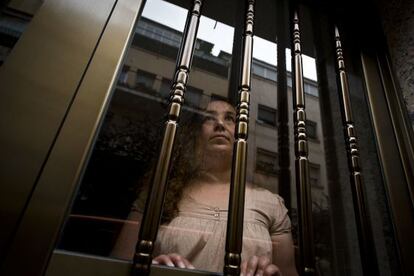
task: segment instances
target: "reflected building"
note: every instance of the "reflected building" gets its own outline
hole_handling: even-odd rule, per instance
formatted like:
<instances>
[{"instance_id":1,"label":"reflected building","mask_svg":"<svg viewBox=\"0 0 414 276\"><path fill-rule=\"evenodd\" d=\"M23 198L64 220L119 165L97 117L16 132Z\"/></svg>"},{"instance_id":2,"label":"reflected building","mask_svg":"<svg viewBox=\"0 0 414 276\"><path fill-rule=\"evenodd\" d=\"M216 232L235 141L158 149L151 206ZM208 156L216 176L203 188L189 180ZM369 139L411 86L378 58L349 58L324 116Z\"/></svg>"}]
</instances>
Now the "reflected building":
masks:
<instances>
[{"instance_id":1,"label":"reflected building","mask_svg":"<svg viewBox=\"0 0 414 276\"><path fill-rule=\"evenodd\" d=\"M147 104L139 113L163 114L168 102L172 80L171 72L175 70L175 61L180 45L182 33L159 23L142 17L140 23L137 27L134 38L118 80L115 93L103 128L95 149L95 155L118 156L116 159L105 157L106 160L114 160L113 164L106 165L115 169L121 160L133 160L126 167L136 166L149 169L144 164L151 163L147 156L155 156L156 149L157 133L148 133L152 124L162 125L162 119L151 116L138 116L136 108L139 104L141 110L143 98ZM252 66L252 91L250 108L249 139L249 146L247 170L247 181L263 187L275 193L279 193L279 185L290 185L291 195L290 213L296 232L297 222L297 211L294 172L294 143L293 131L290 133L291 169L292 183L279 183L277 111L277 66L254 58ZM326 248L330 247L330 240L322 236L330 235L329 228L330 214L323 139L317 82L306 78L304 84L306 98L307 118L307 130L309 145L309 168L315 223L326 223L321 228L324 235L317 237L316 243ZM201 112L213 98L226 99L229 92L228 81L232 55L222 51L217 55L212 54L213 44L197 38L190 80L185 96L185 109L191 112ZM292 79L288 71L287 82L288 104L293 110L292 95ZM293 111L289 113L290 130L293 124ZM102 172L96 172L94 178ZM142 137L153 137L148 139Z\"/></svg>"},{"instance_id":2,"label":"reflected building","mask_svg":"<svg viewBox=\"0 0 414 276\"><path fill-rule=\"evenodd\" d=\"M150 97L155 103L166 102L169 96L172 76L175 66L175 60L180 44L182 34L175 30L143 17L138 27L119 79L117 89L124 96ZM252 92L250 110L249 155L248 162L247 181L260 185L273 192L278 194L278 184L277 105L277 67L266 62L253 58L253 65ZM196 108L205 107L212 98L226 98L228 94L228 81L230 69L231 55L222 51L216 56L212 54L213 44L203 40L197 39L190 81L185 97L185 106ZM323 137L320 121L320 117L317 82L309 79L305 79L305 90L307 109L307 130L309 142L310 178L314 196L314 202L328 208L327 195L326 174L324 162ZM288 72L288 84L289 104L292 108L292 79ZM289 148L293 149L294 143L293 133L291 133ZM290 112L289 123L292 124L292 112ZM291 196L294 203L297 197Z\"/></svg>"}]
</instances>

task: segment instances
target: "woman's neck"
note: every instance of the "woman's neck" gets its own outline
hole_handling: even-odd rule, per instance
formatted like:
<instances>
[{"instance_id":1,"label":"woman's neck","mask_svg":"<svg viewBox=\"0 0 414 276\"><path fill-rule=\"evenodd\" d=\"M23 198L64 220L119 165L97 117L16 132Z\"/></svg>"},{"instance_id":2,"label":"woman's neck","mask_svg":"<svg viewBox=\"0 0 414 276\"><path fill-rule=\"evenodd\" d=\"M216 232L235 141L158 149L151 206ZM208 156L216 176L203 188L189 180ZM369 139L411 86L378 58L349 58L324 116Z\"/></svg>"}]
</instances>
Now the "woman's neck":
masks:
<instances>
[{"instance_id":1,"label":"woman's neck","mask_svg":"<svg viewBox=\"0 0 414 276\"><path fill-rule=\"evenodd\" d=\"M230 170L220 171L222 170L216 170L212 169L214 170L202 170L200 173L199 178L198 176L199 181L206 182L208 182L212 184L229 184L230 182L230 177L231 175Z\"/></svg>"},{"instance_id":2,"label":"woman's neck","mask_svg":"<svg viewBox=\"0 0 414 276\"><path fill-rule=\"evenodd\" d=\"M199 171L200 180L201 180L213 183L226 183L226 184L230 183L231 169L231 155L226 152L206 152L201 159L202 160L200 164Z\"/></svg>"}]
</instances>

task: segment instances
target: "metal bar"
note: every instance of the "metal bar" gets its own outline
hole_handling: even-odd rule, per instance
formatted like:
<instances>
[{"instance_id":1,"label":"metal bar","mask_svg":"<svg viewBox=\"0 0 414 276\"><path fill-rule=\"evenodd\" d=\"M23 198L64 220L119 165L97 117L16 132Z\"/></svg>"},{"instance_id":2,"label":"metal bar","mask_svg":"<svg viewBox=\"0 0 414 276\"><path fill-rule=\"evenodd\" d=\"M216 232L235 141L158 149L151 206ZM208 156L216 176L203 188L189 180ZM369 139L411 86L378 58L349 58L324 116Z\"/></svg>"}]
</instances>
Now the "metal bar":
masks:
<instances>
[{"instance_id":1,"label":"metal bar","mask_svg":"<svg viewBox=\"0 0 414 276\"><path fill-rule=\"evenodd\" d=\"M359 158L359 152L357 138L352 113L348 81L340 38L339 32L337 27L335 27L335 32L336 54L339 77L338 75L341 95L341 107L343 115L343 121L347 153L350 172L351 186L353 197L357 228L359 239L360 253L364 275L379 275L375 249L373 239L373 235L366 208L363 183Z\"/></svg>"},{"instance_id":2,"label":"metal bar","mask_svg":"<svg viewBox=\"0 0 414 276\"><path fill-rule=\"evenodd\" d=\"M287 16L287 3L284 1L277 1L277 13L276 17L277 21L276 28L277 26L277 91L278 131L279 173L279 186L278 193L284 198L285 206L289 211L291 208L291 177L290 164L289 141L289 119L288 96L287 86L286 57L285 50L287 47L287 37L286 24L288 19Z\"/></svg>"},{"instance_id":3,"label":"metal bar","mask_svg":"<svg viewBox=\"0 0 414 276\"><path fill-rule=\"evenodd\" d=\"M226 243L225 264L223 270L225 275L240 275L241 255L242 245L243 227L245 191L246 174L247 152L248 125L249 115L249 101L251 86L251 70L252 60L253 40L254 0L247 0L247 6L242 56L241 75L241 82L239 86L239 102L237 110L237 117L235 139L233 154L231 181L228 218L226 238Z\"/></svg>"},{"instance_id":4,"label":"metal bar","mask_svg":"<svg viewBox=\"0 0 414 276\"><path fill-rule=\"evenodd\" d=\"M164 136L155 171L152 180L151 190L148 197L134 256L132 274L135 275L148 275L151 267L153 247L157 234L161 216L164 199L167 189L167 179L172 151L174 144L179 117L184 100L184 96L191 66L194 49L201 11L202 0L194 0L193 6L189 13L180 50L176 71L172 87L170 101L168 116L165 128Z\"/></svg>"},{"instance_id":5,"label":"metal bar","mask_svg":"<svg viewBox=\"0 0 414 276\"><path fill-rule=\"evenodd\" d=\"M293 57L294 87L294 126L295 148L295 165L298 209L300 257L301 265L301 275L315 275L315 263L313 237L312 216L312 210L311 189L309 180L308 157L308 146L306 128L305 97L303 87L303 75L299 20L296 10L293 16L293 49L292 53Z\"/></svg>"},{"instance_id":6,"label":"metal bar","mask_svg":"<svg viewBox=\"0 0 414 276\"><path fill-rule=\"evenodd\" d=\"M381 78L384 89L384 94L387 101L387 105L389 109L393 127L395 133L397 133L396 138L401 157L401 161L403 166L408 185L408 189L411 201L411 206L414 206L414 134L406 112L405 111L405 106L401 94L397 93L398 90L393 77L390 70L391 66L388 56L385 54L381 55L378 55L377 60Z\"/></svg>"},{"instance_id":7,"label":"metal bar","mask_svg":"<svg viewBox=\"0 0 414 276\"><path fill-rule=\"evenodd\" d=\"M236 8L236 21L234 29L234 33L232 51L232 56L230 74L229 78L228 95L229 102L236 106L238 95L238 89L240 77L241 72L240 71L241 66L242 46L242 41L244 30L244 22L245 1L237 1Z\"/></svg>"}]
</instances>

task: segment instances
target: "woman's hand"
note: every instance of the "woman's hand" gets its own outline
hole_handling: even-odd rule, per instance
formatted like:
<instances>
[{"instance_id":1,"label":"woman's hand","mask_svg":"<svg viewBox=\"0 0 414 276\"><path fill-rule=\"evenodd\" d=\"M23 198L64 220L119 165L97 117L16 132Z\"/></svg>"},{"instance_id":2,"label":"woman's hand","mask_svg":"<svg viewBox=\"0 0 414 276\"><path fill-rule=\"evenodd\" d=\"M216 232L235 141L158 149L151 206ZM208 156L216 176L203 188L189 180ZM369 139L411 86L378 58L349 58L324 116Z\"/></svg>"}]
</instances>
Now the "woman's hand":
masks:
<instances>
[{"instance_id":1,"label":"woman's hand","mask_svg":"<svg viewBox=\"0 0 414 276\"><path fill-rule=\"evenodd\" d=\"M256 256L252 256L247 260L243 261L241 265L241 275L246 276L282 276L282 275L279 269L276 265L272 264L269 258L265 256L258 257Z\"/></svg>"},{"instance_id":2,"label":"woman's hand","mask_svg":"<svg viewBox=\"0 0 414 276\"><path fill-rule=\"evenodd\" d=\"M191 269L195 269L195 267L185 258L180 255L175 253L170 253L172 254L160 255L158 256L153 259L152 263L155 264L166 265L172 267L186 268Z\"/></svg>"}]
</instances>

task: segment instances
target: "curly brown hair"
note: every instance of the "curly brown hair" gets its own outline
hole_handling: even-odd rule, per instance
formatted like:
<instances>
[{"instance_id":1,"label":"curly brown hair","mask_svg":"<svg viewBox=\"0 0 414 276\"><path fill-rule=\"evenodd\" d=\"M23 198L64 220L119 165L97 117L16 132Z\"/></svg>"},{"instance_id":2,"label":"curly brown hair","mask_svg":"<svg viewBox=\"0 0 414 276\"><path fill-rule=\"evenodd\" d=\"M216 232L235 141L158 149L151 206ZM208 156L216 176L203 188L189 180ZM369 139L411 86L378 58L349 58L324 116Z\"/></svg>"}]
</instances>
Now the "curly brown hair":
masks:
<instances>
[{"instance_id":1,"label":"curly brown hair","mask_svg":"<svg viewBox=\"0 0 414 276\"><path fill-rule=\"evenodd\" d=\"M168 190L166 194L161 222L163 224L169 223L178 213L178 204L182 198L184 189L192 179L196 178L199 172L199 161L196 154L196 144L202 122L200 115L196 114L183 126L177 139L177 145L174 151L174 157L172 161L172 167L169 176Z\"/></svg>"}]
</instances>

